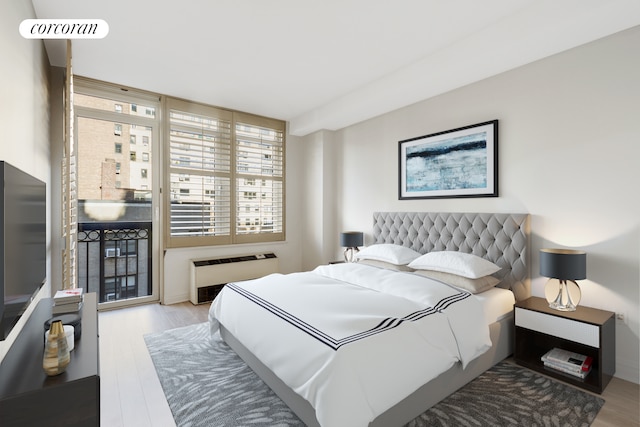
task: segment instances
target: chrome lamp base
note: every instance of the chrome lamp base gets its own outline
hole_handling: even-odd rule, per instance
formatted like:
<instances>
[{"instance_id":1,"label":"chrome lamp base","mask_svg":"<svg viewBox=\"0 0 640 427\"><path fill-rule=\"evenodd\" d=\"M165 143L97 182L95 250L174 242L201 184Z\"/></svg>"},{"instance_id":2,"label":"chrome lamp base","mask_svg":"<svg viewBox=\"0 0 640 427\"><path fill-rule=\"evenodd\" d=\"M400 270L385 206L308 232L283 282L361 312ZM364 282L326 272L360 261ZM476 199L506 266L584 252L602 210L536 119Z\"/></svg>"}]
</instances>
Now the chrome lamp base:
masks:
<instances>
[{"instance_id":1,"label":"chrome lamp base","mask_svg":"<svg viewBox=\"0 0 640 427\"><path fill-rule=\"evenodd\" d=\"M575 311L578 304L581 298L581 291L578 285L575 281L571 280L550 279L545 286L545 294L550 308L560 311Z\"/></svg>"},{"instance_id":2,"label":"chrome lamp base","mask_svg":"<svg viewBox=\"0 0 640 427\"><path fill-rule=\"evenodd\" d=\"M357 247L349 247L345 249L344 254L345 262L350 263L355 262L355 255L359 252L359 248Z\"/></svg>"}]
</instances>

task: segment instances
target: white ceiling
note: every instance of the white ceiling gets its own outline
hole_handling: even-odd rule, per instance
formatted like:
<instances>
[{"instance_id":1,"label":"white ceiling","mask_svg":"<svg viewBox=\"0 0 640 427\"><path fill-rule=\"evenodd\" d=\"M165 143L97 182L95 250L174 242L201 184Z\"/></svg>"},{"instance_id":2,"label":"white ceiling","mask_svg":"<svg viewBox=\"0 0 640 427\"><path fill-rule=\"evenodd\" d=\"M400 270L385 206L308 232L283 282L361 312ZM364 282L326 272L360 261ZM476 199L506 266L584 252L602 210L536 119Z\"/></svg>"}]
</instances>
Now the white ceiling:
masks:
<instances>
[{"instance_id":1,"label":"white ceiling","mask_svg":"<svg viewBox=\"0 0 640 427\"><path fill-rule=\"evenodd\" d=\"M109 25L109 35L101 40L73 40L73 65L75 74L169 95L289 121L291 134L303 135L322 129L335 130L419 101L640 24L640 0L247 0L90 0L32 0L37 18L83 18L104 19ZM52 65L64 66L64 42L46 41L47 51Z\"/></svg>"}]
</instances>

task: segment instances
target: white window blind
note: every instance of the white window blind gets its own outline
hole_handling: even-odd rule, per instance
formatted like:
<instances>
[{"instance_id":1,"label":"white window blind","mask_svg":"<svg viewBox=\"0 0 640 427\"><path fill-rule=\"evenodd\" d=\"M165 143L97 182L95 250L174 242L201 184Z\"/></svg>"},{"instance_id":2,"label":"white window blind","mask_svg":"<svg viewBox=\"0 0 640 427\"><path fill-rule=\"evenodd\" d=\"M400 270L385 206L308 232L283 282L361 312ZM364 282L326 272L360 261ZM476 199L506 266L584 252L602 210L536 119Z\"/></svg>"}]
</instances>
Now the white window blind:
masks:
<instances>
[{"instance_id":1,"label":"white window blind","mask_svg":"<svg viewBox=\"0 0 640 427\"><path fill-rule=\"evenodd\" d=\"M284 131L280 129L256 125L243 121L237 121L235 125L236 137L236 230L238 235L248 235L264 233L270 233L279 234L284 232L284 193L283 189L284 177Z\"/></svg>"},{"instance_id":2,"label":"white window blind","mask_svg":"<svg viewBox=\"0 0 640 427\"><path fill-rule=\"evenodd\" d=\"M168 141L168 187L170 192L167 211L169 216L167 246L174 247L284 240L284 126L283 122L168 98L168 125L166 134Z\"/></svg>"},{"instance_id":3,"label":"white window blind","mask_svg":"<svg viewBox=\"0 0 640 427\"><path fill-rule=\"evenodd\" d=\"M62 253L62 289L77 288L77 273L76 269L77 245L77 173L76 156L74 141L74 109L73 105L74 87L71 54L72 47L71 40L67 40L67 45L65 94L65 127L64 148L62 164L62 232L65 244Z\"/></svg>"}]
</instances>

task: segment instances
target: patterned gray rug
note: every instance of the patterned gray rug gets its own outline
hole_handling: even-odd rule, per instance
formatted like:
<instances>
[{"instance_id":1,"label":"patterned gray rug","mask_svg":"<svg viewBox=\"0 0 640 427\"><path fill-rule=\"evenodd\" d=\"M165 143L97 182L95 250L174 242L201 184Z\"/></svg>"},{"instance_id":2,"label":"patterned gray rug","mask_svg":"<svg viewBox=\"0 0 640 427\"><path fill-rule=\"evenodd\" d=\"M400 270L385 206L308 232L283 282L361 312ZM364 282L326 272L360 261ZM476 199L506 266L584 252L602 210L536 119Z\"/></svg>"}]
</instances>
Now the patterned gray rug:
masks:
<instances>
[{"instance_id":1,"label":"patterned gray rug","mask_svg":"<svg viewBox=\"0 0 640 427\"><path fill-rule=\"evenodd\" d=\"M176 423L179 427L246 426L305 426L289 409L218 336L210 337L207 322L144 336L146 343ZM407 427L456 426L589 426L604 403L603 399L580 391L509 363L502 362L408 424Z\"/></svg>"}]
</instances>

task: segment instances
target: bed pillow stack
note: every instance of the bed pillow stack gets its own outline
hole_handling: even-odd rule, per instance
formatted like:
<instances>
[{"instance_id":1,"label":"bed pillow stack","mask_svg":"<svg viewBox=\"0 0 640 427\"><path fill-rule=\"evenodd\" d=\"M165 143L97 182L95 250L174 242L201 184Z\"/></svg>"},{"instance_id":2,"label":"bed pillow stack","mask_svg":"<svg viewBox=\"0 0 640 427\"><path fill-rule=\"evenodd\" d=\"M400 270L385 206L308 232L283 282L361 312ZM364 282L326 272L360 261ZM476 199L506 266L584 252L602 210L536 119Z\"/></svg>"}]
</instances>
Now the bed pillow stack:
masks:
<instances>
[{"instance_id":1,"label":"bed pillow stack","mask_svg":"<svg viewBox=\"0 0 640 427\"><path fill-rule=\"evenodd\" d=\"M438 280L456 287L461 288L473 293L479 293L487 290L497 285L501 281L492 275L500 270L500 267L489 261L472 254L453 251L440 251L428 253L417 258L408 264L408 267L413 268L417 274Z\"/></svg>"},{"instance_id":2,"label":"bed pillow stack","mask_svg":"<svg viewBox=\"0 0 640 427\"><path fill-rule=\"evenodd\" d=\"M374 244L363 249L355 256L359 263L393 270L413 272L420 275L437 280L473 293L483 292L497 285L501 280L492 275L500 270L500 267L487 260L472 254L454 251L442 251L432 252L422 255L418 252L404 246L393 244Z\"/></svg>"}]
</instances>

